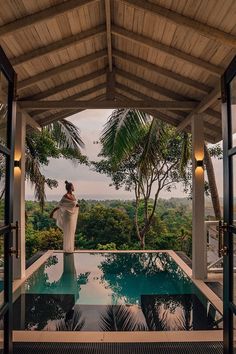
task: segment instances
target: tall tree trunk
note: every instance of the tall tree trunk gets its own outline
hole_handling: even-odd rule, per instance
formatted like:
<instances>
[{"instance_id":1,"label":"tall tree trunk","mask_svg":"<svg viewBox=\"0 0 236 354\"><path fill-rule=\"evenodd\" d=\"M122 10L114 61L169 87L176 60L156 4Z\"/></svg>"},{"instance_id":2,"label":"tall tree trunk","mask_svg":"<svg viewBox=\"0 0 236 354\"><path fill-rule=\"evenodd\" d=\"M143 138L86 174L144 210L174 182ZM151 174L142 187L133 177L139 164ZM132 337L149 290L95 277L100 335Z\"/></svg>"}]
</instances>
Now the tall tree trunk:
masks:
<instances>
[{"instance_id":1,"label":"tall tree trunk","mask_svg":"<svg viewBox=\"0 0 236 354\"><path fill-rule=\"evenodd\" d=\"M210 155L207 147L205 143L204 145L204 159L207 173L210 191L211 197L212 202L216 220L221 220L222 217L221 212L219 196L217 187L216 182L214 170L211 157Z\"/></svg>"}]
</instances>

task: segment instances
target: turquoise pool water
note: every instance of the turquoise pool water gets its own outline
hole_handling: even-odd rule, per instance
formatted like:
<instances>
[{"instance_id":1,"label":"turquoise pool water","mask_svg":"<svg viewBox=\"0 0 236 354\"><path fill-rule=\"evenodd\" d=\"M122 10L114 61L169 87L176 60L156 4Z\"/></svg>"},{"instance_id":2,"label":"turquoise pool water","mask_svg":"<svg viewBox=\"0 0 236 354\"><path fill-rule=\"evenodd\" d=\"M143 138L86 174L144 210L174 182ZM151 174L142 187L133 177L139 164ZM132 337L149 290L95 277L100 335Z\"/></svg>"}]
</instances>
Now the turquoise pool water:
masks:
<instances>
[{"instance_id":1,"label":"turquoise pool water","mask_svg":"<svg viewBox=\"0 0 236 354\"><path fill-rule=\"evenodd\" d=\"M147 253L78 253L70 254L56 253L45 262L25 283L18 292L18 296L14 304L15 319L14 324L14 329L41 330L73 330L96 331L127 331L150 330L148 331L217 329L222 327L221 316L167 253Z\"/></svg>"}]
</instances>

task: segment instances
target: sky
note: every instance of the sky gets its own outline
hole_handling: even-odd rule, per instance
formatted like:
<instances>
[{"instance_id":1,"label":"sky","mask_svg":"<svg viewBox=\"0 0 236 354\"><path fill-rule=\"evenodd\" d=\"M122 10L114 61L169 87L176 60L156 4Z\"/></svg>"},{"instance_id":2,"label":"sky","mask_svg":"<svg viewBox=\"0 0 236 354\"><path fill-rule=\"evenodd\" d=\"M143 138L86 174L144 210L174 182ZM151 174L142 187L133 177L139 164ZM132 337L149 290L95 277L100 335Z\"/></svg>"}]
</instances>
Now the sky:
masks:
<instances>
[{"instance_id":1,"label":"sky","mask_svg":"<svg viewBox=\"0 0 236 354\"><path fill-rule=\"evenodd\" d=\"M106 176L90 170L87 166L79 165L75 166L71 161L63 159L50 159L49 165L43 168L43 172L47 178L51 178L56 179L59 183L58 188L51 190L48 187L46 191L47 200L59 200L65 191L65 179L73 183L75 187L75 194L77 198L92 199L134 199L133 193L121 189L117 191L114 187L109 186L111 180ZM113 110L99 110L87 110L69 117L68 119L80 128L82 138L85 144L85 149L81 152L86 155L92 160L98 159L97 155L100 151L100 144L93 144L98 140L104 125ZM222 196L222 185L223 175L222 161L214 161L214 166L216 173L218 186L220 195ZM163 191L160 196L167 199L171 197L186 197L182 189L182 185L178 185L176 189L174 189L170 192ZM26 199L34 199L34 192L32 186L26 182Z\"/></svg>"}]
</instances>

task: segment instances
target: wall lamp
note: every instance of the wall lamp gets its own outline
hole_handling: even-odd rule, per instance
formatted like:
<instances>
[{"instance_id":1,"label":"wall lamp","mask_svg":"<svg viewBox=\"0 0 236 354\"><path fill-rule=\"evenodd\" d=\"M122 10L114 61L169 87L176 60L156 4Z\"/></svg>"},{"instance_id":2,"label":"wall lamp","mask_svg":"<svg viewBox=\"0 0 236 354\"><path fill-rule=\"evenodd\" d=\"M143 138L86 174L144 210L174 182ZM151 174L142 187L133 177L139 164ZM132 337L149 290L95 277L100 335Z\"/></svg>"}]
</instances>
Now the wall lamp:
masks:
<instances>
[{"instance_id":1,"label":"wall lamp","mask_svg":"<svg viewBox=\"0 0 236 354\"><path fill-rule=\"evenodd\" d=\"M18 167L21 168L21 160L14 160L14 167Z\"/></svg>"},{"instance_id":2,"label":"wall lamp","mask_svg":"<svg viewBox=\"0 0 236 354\"><path fill-rule=\"evenodd\" d=\"M202 167L203 169L204 163L203 165L203 160L196 160L196 167Z\"/></svg>"}]
</instances>

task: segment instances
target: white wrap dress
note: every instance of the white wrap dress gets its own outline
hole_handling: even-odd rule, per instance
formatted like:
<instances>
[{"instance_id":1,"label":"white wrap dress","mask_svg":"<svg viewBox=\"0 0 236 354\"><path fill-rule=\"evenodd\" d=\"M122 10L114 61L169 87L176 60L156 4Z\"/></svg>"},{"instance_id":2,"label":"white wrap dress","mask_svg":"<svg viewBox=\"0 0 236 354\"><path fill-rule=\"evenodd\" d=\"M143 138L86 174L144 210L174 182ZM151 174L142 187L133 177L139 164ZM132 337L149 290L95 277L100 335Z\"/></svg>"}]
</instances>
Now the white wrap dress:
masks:
<instances>
[{"instance_id":1,"label":"white wrap dress","mask_svg":"<svg viewBox=\"0 0 236 354\"><path fill-rule=\"evenodd\" d=\"M63 231L63 250L68 253L70 253L74 252L75 233L76 229L78 214L79 208L75 205L77 205L77 201L76 200L72 200L68 198L65 196L63 196L57 207L59 208L53 213L53 217L56 221L57 226Z\"/></svg>"}]
</instances>

